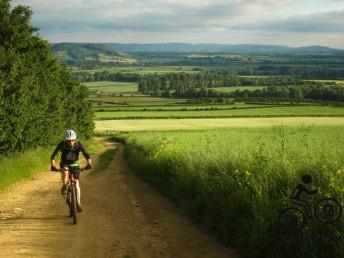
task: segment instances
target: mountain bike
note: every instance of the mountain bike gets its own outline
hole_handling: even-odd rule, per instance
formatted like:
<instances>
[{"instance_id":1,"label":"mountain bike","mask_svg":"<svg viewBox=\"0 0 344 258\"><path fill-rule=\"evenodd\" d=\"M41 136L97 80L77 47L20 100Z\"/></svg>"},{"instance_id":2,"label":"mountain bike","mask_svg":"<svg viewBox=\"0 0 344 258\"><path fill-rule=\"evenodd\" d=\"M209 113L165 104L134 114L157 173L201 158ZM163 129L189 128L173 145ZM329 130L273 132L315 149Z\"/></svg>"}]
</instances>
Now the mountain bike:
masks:
<instances>
[{"instance_id":1,"label":"mountain bike","mask_svg":"<svg viewBox=\"0 0 344 258\"><path fill-rule=\"evenodd\" d=\"M77 170L72 170L68 167L68 174L67 193L66 202L69 207L69 217L71 217L74 225L77 224L77 215L78 211L77 206L77 186L76 188L77 178L76 174L79 170L81 172L86 170L86 168L82 168ZM58 169L58 172L63 172L63 169Z\"/></svg>"},{"instance_id":2,"label":"mountain bike","mask_svg":"<svg viewBox=\"0 0 344 258\"><path fill-rule=\"evenodd\" d=\"M324 224L332 224L337 222L341 218L342 214L342 207L338 200L330 197L323 197L314 204L316 205L310 205L309 213L304 209L299 208L295 207L290 207L283 210L282 211L279 218L280 228L283 232L296 233L303 229L307 223L307 220L311 220L315 217L316 220Z\"/></svg>"}]
</instances>

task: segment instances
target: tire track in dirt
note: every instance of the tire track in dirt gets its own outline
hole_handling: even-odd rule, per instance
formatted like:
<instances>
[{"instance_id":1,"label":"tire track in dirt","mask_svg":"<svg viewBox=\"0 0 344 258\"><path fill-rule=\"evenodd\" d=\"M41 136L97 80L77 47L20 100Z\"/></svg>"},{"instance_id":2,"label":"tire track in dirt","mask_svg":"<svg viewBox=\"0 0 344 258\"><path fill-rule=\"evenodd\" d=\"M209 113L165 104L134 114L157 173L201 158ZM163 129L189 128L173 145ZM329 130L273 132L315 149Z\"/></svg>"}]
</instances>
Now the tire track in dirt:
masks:
<instances>
[{"instance_id":1,"label":"tire track in dirt","mask_svg":"<svg viewBox=\"0 0 344 258\"><path fill-rule=\"evenodd\" d=\"M112 146L118 149L117 153L106 170L96 175L85 173L81 174L81 189L84 212L79 215L78 225L72 225L64 198L59 192L61 183L59 174L45 171L40 173L28 180L14 185L0 193L0 257L96 257L102 258L111 257L128 258L141 257L145 258L160 257L214 258L237 257L234 252L219 244L215 239L192 224L190 220L180 215L169 201L139 179L126 165L123 155L123 146L116 144Z\"/></svg>"}]
</instances>

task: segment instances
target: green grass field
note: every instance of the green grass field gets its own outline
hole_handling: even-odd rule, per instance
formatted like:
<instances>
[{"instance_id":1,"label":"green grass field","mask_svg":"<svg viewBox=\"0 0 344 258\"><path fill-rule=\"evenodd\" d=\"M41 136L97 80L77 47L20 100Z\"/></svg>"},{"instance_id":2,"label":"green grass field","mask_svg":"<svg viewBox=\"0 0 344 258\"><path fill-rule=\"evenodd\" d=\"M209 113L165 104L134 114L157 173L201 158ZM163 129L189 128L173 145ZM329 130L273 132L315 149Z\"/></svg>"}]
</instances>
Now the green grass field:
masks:
<instances>
[{"instance_id":1,"label":"green grass field","mask_svg":"<svg viewBox=\"0 0 344 258\"><path fill-rule=\"evenodd\" d=\"M96 131L101 132L110 131L149 131L172 130L186 130L203 129L226 128L243 128L262 127L287 126L305 126L314 125L318 126L327 125L344 125L344 118L334 117L282 117L280 118L242 118L196 119L145 119L123 120L111 120L95 121Z\"/></svg>"},{"instance_id":2,"label":"green grass field","mask_svg":"<svg viewBox=\"0 0 344 258\"><path fill-rule=\"evenodd\" d=\"M101 102L99 103L106 102L111 103L117 105L115 104L130 105L153 105L174 104L182 102L186 102L185 101L184 99L174 99L164 98L145 96L139 95L141 96L121 96L123 97L117 96L107 96L93 97L87 98L90 100L94 102Z\"/></svg>"},{"instance_id":3,"label":"green grass field","mask_svg":"<svg viewBox=\"0 0 344 258\"><path fill-rule=\"evenodd\" d=\"M118 95L125 96L144 96L144 95L138 92L138 83L121 82L99 81L95 82L87 82L83 83L90 91L91 92L91 96L95 97L99 97L97 95L113 95L120 96Z\"/></svg>"},{"instance_id":4,"label":"green grass field","mask_svg":"<svg viewBox=\"0 0 344 258\"><path fill-rule=\"evenodd\" d=\"M83 84L89 88L91 90L102 90L120 92L124 92L122 93L129 92L137 92L138 88L138 84L137 83L123 82L100 81L95 81L97 82L84 82Z\"/></svg>"},{"instance_id":5,"label":"green grass field","mask_svg":"<svg viewBox=\"0 0 344 258\"><path fill-rule=\"evenodd\" d=\"M130 105L126 106L120 105L110 105L108 106L104 105L98 106L100 105L94 105L93 110L96 112L109 112L130 111L190 111L213 110L218 110L238 108L242 108L265 107L279 106L281 105L263 104L249 104L238 102L234 104L204 104L202 105L185 102L185 103L168 104L162 105Z\"/></svg>"},{"instance_id":6,"label":"green grass field","mask_svg":"<svg viewBox=\"0 0 344 258\"><path fill-rule=\"evenodd\" d=\"M218 110L180 111L170 111L166 110L156 111L133 111L111 112L97 112L95 118L96 120L105 119L142 119L157 118L161 119L166 118L210 118L233 117L273 117L296 116L344 116L344 107L320 106L261 106L263 107L241 108L233 107L226 110Z\"/></svg>"},{"instance_id":7,"label":"green grass field","mask_svg":"<svg viewBox=\"0 0 344 258\"><path fill-rule=\"evenodd\" d=\"M215 231L222 240L240 251L242 257L288 258L293 257L299 258L310 257L324 258L331 257L343 257L344 251L341 245L333 241L318 241L310 246L303 236L309 237L315 232L326 232L321 234L337 235L344 230L343 217L337 224L330 225L309 221L302 235L291 234L286 245L285 234L280 231L284 225L280 223L279 217L283 209L292 206L288 198L299 183L302 175L309 174L314 178L314 183L309 188L317 188L320 192L309 202L314 203L324 196L331 196L342 202L344 198L344 123L340 126L316 126L260 128L236 128L216 130L152 132L147 133L143 132L131 133L126 136L126 158L131 167L143 178L167 196L196 221ZM248 118L247 123L250 125L254 124L254 120Z\"/></svg>"},{"instance_id":8,"label":"green grass field","mask_svg":"<svg viewBox=\"0 0 344 258\"><path fill-rule=\"evenodd\" d=\"M305 81L310 81L324 83L335 83L333 84L344 86L344 80L307 80Z\"/></svg>"},{"instance_id":9,"label":"green grass field","mask_svg":"<svg viewBox=\"0 0 344 258\"><path fill-rule=\"evenodd\" d=\"M18 153L10 157L5 156L0 158L0 191L4 188L9 186L12 184L24 179L26 179L41 171L46 171L50 169L50 156L56 146L49 146L51 147L40 148L29 150L23 153ZM92 154L96 151L100 151L105 148L98 142L94 140L89 140L84 142L83 142L88 151Z\"/></svg>"}]
</instances>

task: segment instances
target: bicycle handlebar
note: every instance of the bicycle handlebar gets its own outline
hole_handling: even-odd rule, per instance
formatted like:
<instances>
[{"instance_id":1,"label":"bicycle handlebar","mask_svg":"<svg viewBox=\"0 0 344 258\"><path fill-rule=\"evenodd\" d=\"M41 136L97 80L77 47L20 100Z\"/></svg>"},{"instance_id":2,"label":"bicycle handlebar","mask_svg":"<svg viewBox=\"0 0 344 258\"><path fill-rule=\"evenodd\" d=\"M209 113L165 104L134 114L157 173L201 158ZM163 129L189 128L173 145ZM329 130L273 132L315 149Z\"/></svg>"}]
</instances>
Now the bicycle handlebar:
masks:
<instances>
[{"instance_id":1,"label":"bicycle handlebar","mask_svg":"<svg viewBox=\"0 0 344 258\"><path fill-rule=\"evenodd\" d=\"M64 170L60 168L59 168L56 170L51 172L63 172ZM86 169L86 167L84 168L80 168L79 171L82 172L87 170L91 170L90 169Z\"/></svg>"}]
</instances>

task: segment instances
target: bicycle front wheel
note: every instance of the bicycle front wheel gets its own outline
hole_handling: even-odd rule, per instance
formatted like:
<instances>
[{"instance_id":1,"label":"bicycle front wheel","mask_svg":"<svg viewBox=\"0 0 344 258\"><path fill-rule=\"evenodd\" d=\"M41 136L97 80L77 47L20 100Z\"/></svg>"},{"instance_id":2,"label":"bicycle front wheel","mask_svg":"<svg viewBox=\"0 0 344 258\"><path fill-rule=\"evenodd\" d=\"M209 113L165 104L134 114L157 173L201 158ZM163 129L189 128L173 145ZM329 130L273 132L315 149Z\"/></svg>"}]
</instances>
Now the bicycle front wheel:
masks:
<instances>
[{"instance_id":1,"label":"bicycle front wheel","mask_svg":"<svg viewBox=\"0 0 344 258\"><path fill-rule=\"evenodd\" d=\"M342 208L340 204L337 200L333 198L325 197L317 202L314 209L317 220L325 224L331 224L336 222L341 218L342 212Z\"/></svg>"},{"instance_id":2,"label":"bicycle front wheel","mask_svg":"<svg viewBox=\"0 0 344 258\"><path fill-rule=\"evenodd\" d=\"M72 218L73 224L77 224L77 201L76 186L74 185L72 185L71 190L71 198L70 209L70 213Z\"/></svg>"}]
</instances>

